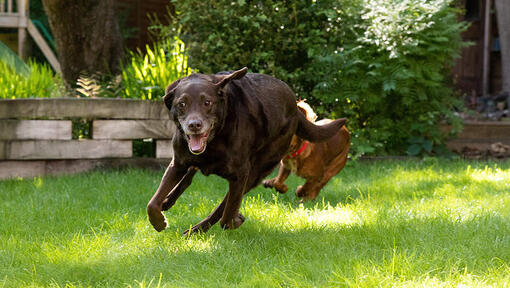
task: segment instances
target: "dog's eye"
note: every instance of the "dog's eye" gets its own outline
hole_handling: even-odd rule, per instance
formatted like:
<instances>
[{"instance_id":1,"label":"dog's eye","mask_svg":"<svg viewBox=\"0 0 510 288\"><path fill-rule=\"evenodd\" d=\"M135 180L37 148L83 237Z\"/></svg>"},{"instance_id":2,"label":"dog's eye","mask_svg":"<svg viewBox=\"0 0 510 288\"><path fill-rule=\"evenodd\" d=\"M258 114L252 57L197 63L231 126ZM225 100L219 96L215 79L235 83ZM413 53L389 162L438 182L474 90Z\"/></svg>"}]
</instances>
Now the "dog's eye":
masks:
<instances>
[{"instance_id":1,"label":"dog's eye","mask_svg":"<svg viewBox=\"0 0 510 288\"><path fill-rule=\"evenodd\" d=\"M178 105L179 108L184 108L186 105L186 103L184 102L179 102Z\"/></svg>"},{"instance_id":2,"label":"dog's eye","mask_svg":"<svg viewBox=\"0 0 510 288\"><path fill-rule=\"evenodd\" d=\"M204 105L206 106L210 106L211 105L211 101L209 100L205 100Z\"/></svg>"}]
</instances>

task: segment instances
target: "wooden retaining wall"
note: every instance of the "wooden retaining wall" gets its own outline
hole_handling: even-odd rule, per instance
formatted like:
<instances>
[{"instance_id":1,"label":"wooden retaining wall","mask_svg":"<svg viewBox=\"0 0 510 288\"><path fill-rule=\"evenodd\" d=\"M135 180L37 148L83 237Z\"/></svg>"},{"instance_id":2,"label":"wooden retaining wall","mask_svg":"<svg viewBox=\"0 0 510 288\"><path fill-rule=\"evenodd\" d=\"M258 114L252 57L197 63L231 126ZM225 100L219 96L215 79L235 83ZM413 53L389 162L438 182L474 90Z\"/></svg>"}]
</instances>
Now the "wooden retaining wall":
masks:
<instances>
[{"instance_id":1,"label":"wooden retaining wall","mask_svg":"<svg viewBox=\"0 0 510 288\"><path fill-rule=\"evenodd\" d=\"M455 138L448 141L446 146L451 150L460 153L466 149L475 149L483 152L490 150L490 146L495 143L500 143L510 146L510 122L482 121L468 121L463 124L463 129ZM450 129L447 126L446 129Z\"/></svg>"},{"instance_id":2,"label":"wooden retaining wall","mask_svg":"<svg viewBox=\"0 0 510 288\"><path fill-rule=\"evenodd\" d=\"M171 139L175 130L174 124L169 119L168 111L162 102L119 99L100 99L63 98L59 99L26 99L0 100L0 178L29 177L51 174L86 171L98 166L115 166L114 162L136 164L137 160L133 159L133 140L149 139L155 143L155 154L154 163L167 164L172 155ZM87 121L90 126L90 139L73 139L73 120ZM142 163L147 164L148 160L144 159Z\"/></svg>"}]
</instances>

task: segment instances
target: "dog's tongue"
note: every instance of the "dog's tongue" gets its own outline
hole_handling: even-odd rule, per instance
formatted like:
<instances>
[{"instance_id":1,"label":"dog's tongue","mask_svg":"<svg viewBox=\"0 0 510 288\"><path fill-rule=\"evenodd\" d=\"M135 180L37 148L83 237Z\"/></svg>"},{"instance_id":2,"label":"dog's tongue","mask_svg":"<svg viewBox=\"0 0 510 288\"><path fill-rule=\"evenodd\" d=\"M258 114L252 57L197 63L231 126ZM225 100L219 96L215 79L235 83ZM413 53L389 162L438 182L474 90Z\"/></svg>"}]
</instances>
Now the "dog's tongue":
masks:
<instances>
[{"instance_id":1,"label":"dog's tongue","mask_svg":"<svg viewBox=\"0 0 510 288\"><path fill-rule=\"evenodd\" d=\"M200 134L189 135L189 143L188 143L192 152L201 152L201 151L203 147L202 140L203 136L204 135Z\"/></svg>"}]
</instances>

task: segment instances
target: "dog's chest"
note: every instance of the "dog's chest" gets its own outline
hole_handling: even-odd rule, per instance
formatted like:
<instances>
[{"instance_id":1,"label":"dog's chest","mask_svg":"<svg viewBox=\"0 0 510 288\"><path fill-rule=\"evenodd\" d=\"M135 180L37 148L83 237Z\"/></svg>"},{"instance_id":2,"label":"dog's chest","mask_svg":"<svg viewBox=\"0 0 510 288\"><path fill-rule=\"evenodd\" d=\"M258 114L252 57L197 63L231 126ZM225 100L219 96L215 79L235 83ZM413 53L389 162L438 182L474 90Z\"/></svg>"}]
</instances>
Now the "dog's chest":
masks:
<instances>
[{"instance_id":1,"label":"dog's chest","mask_svg":"<svg viewBox=\"0 0 510 288\"><path fill-rule=\"evenodd\" d=\"M285 158L283 161L285 166L290 170L291 170L292 173L297 174L299 166L298 160L295 158Z\"/></svg>"}]
</instances>

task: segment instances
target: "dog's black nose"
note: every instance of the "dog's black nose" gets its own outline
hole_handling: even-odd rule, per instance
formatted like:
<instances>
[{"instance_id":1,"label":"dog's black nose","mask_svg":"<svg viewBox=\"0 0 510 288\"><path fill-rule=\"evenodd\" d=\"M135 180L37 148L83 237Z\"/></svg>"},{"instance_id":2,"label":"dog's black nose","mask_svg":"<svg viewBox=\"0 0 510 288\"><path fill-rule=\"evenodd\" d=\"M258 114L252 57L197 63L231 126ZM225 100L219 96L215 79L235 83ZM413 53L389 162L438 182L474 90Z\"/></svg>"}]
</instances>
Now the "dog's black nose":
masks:
<instances>
[{"instance_id":1,"label":"dog's black nose","mask_svg":"<svg viewBox=\"0 0 510 288\"><path fill-rule=\"evenodd\" d=\"M201 130L202 126L202 121L197 119L193 119L188 122L188 126L189 130L193 131L194 132L199 132Z\"/></svg>"}]
</instances>

